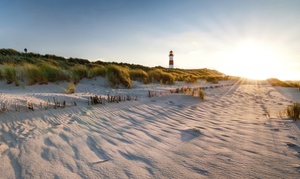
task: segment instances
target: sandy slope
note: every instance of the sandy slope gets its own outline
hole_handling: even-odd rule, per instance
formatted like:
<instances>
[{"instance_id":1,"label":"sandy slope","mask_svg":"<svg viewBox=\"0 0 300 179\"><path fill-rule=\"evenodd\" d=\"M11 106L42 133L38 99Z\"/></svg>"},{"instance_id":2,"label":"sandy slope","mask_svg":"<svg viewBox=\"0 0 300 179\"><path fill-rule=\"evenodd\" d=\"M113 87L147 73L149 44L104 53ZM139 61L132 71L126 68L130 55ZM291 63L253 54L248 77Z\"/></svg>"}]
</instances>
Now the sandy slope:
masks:
<instances>
[{"instance_id":1,"label":"sandy slope","mask_svg":"<svg viewBox=\"0 0 300 179\"><path fill-rule=\"evenodd\" d=\"M198 98L186 95L166 93L159 97L146 98L148 89L160 91L171 86L135 84L135 88L131 90L113 90L106 87L104 83L91 80L85 80L77 86L77 93L73 95L62 94L60 85L55 85L26 87L22 89L6 85L2 85L0 98L4 101L15 98L23 102L27 99L37 104L53 97L68 99L72 98L77 101L78 106L69 106L63 109L55 109L28 111L24 110L5 112L0 113L0 178L300 178L300 131L295 122L277 118L277 111L294 101L299 101L300 92L295 89L275 88L269 86L247 85L237 85L205 90L206 100L202 101ZM138 95L138 100L100 105L88 106L86 100L87 95L100 94L104 95L108 93L113 94L130 93ZM177 87L184 84L177 84L173 87ZM201 82L201 86L209 85ZM266 115L269 110L270 116Z\"/></svg>"}]
</instances>

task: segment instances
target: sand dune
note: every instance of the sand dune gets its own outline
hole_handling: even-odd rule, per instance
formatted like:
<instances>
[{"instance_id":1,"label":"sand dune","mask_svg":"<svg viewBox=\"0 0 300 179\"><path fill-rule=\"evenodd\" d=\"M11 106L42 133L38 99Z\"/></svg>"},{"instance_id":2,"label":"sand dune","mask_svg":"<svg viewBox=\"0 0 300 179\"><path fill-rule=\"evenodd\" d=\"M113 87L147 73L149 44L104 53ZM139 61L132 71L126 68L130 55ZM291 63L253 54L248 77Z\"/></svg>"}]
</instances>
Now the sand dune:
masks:
<instances>
[{"instance_id":1,"label":"sand dune","mask_svg":"<svg viewBox=\"0 0 300 179\"><path fill-rule=\"evenodd\" d=\"M112 89L107 87L105 81L99 80L84 80L77 86L76 93L72 95L63 94L61 88L64 84L53 84L38 86L28 86L24 88L1 84L1 94L0 99L3 104L8 101L18 101L21 105L27 100L35 104L36 111L27 111L25 107L15 111L13 106L11 111L0 112L0 178L300 178L300 132L297 122L278 118L277 111L294 102L299 102L300 92L292 88L276 88L266 85L235 85L218 88L208 88L205 92L206 100L201 100L195 96L166 92L171 88L176 88L188 84L178 83L172 86L134 84L134 89ZM104 96L108 94L129 94L137 96L137 100L101 105L87 105L87 98L95 94ZM67 106L63 108L39 109L38 105L54 98L67 101ZM148 98L146 93L150 90L162 92L156 97ZM212 84L201 82L198 86L212 86ZM76 101L77 105L72 105L71 100Z\"/></svg>"}]
</instances>

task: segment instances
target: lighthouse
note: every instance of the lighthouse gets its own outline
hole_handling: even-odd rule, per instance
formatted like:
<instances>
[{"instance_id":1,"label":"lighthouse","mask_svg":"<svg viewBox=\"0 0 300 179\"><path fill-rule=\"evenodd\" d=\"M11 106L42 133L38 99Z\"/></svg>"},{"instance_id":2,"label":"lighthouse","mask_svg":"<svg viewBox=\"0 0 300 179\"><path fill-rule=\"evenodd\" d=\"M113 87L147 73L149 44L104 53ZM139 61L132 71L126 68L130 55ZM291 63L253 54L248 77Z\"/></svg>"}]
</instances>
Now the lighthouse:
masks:
<instances>
[{"instance_id":1,"label":"lighthouse","mask_svg":"<svg viewBox=\"0 0 300 179\"><path fill-rule=\"evenodd\" d=\"M169 68L172 69L174 68L174 62L173 58L174 54L173 56L173 51L171 50L169 54Z\"/></svg>"}]
</instances>

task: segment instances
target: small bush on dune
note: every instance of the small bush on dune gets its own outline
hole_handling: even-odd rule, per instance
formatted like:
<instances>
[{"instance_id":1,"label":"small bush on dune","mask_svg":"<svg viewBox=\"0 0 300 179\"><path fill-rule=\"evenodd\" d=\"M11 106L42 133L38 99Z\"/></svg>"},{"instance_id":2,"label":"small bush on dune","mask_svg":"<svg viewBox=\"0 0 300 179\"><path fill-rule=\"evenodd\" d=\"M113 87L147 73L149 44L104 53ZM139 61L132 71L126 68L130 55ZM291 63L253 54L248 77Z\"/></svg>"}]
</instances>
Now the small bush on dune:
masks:
<instances>
[{"instance_id":1,"label":"small bush on dune","mask_svg":"<svg viewBox=\"0 0 300 179\"><path fill-rule=\"evenodd\" d=\"M27 82L28 85L32 85L36 83L41 84L46 84L47 82L46 74L43 70L43 69L35 65L31 64L25 64L23 65L22 76L24 76L26 78Z\"/></svg>"},{"instance_id":2,"label":"small bush on dune","mask_svg":"<svg viewBox=\"0 0 300 179\"><path fill-rule=\"evenodd\" d=\"M196 127L192 128L192 131L196 132L200 134L202 134L201 129L199 127Z\"/></svg>"},{"instance_id":3,"label":"small bush on dune","mask_svg":"<svg viewBox=\"0 0 300 179\"><path fill-rule=\"evenodd\" d=\"M66 86L68 87L64 88L65 93L69 94L74 93L75 93L75 84L72 82L71 82Z\"/></svg>"},{"instance_id":4,"label":"small bush on dune","mask_svg":"<svg viewBox=\"0 0 300 179\"><path fill-rule=\"evenodd\" d=\"M106 73L106 68L102 66L95 66L97 67L93 67L89 70L88 77L91 78L99 76L105 77Z\"/></svg>"},{"instance_id":5,"label":"small bush on dune","mask_svg":"<svg viewBox=\"0 0 300 179\"><path fill-rule=\"evenodd\" d=\"M198 79L198 77L194 75L189 75L187 76L186 76L183 78L185 82L190 83L196 83Z\"/></svg>"},{"instance_id":6,"label":"small bush on dune","mask_svg":"<svg viewBox=\"0 0 300 179\"><path fill-rule=\"evenodd\" d=\"M133 69L135 70L131 70L129 71L130 77L131 79L137 81L141 81L145 83L149 82L148 81L148 75L144 70L138 69Z\"/></svg>"},{"instance_id":7,"label":"small bush on dune","mask_svg":"<svg viewBox=\"0 0 300 179\"><path fill-rule=\"evenodd\" d=\"M297 87L298 89L299 85L299 84L296 83L291 81L282 81L276 78L270 78L265 81L269 82L272 86L289 87Z\"/></svg>"},{"instance_id":8,"label":"small bush on dune","mask_svg":"<svg viewBox=\"0 0 300 179\"><path fill-rule=\"evenodd\" d=\"M173 84L174 84L175 79L171 74L167 73L162 73L162 74L161 78L163 83L166 84L170 85Z\"/></svg>"},{"instance_id":9,"label":"small bush on dune","mask_svg":"<svg viewBox=\"0 0 300 179\"><path fill-rule=\"evenodd\" d=\"M0 70L0 79L2 82L3 78L3 73L1 69Z\"/></svg>"},{"instance_id":10,"label":"small bush on dune","mask_svg":"<svg viewBox=\"0 0 300 179\"><path fill-rule=\"evenodd\" d=\"M19 84L17 77L17 74L16 69L13 64L4 64L4 75L3 75L7 82L7 84L11 84L11 83L15 82L16 86L20 85Z\"/></svg>"},{"instance_id":11,"label":"small bush on dune","mask_svg":"<svg viewBox=\"0 0 300 179\"><path fill-rule=\"evenodd\" d=\"M299 120L300 118L300 104L298 103L294 103L294 104L289 106L285 109L286 113L287 116L290 117L291 117L295 120Z\"/></svg>"},{"instance_id":12,"label":"small bush on dune","mask_svg":"<svg viewBox=\"0 0 300 179\"><path fill-rule=\"evenodd\" d=\"M159 82L161 78L161 74L163 73L161 69L155 69L148 72L148 74L149 81L153 82L151 83L155 82Z\"/></svg>"},{"instance_id":13,"label":"small bush on dune","mask_svg":"<svg viewBox=\"0 0 300 179\"><path fill-rule=\"evenodd\" d=\"M184 81L184 77L185 76L176 74L174 75L173 73L173 77L174 76L176 81Z\"/></svg>"},{"instance_id":14,"label":"small bush on dune","mask_svg":"<svg viewBox=\"0 0 300 179\"><path fill-rule=\"evenodd\" d=\"M203 100L204 100L204 95L205 97L204 91L201 89L199 89L198 94L199 98Z\"/></svg>"},{"instance_id":15,"label":"small bush on dune","mask_svg":"<svg viewBox=\"0 0 300 179\"><path fill-rule=\"evenodd\" d=\"M218 83L218 78L214 76L208 76L206 77L205 78L205 79L207 82L214 83L214 84Z\"/></svg>"},{"instance_id":16,"label":"small bush on dune","mask_svg":"<svg viewBox=\"0 0 300 179\"><path fill-rule=\"evenodd\" d=\"M45 62L38 65L43 71L47 80L46 83L51 82L55 82L60 81L69 80L69 78L67 74L60 68L50 63Z\"/></svg>"},{"instance_id":17,"label":"small bush on dune","mask_svg":"<svg viewBox=\"0 0 300 179\"><path fill-rule=\"evenodd\" d=\"M175 79L173 75L162 71L161 69L156 69L149 71L148 74L149 81L154 82L160 82L164 84L170 84L168 85L174 84Z\"/></svg>"},{"instance_id":18,"label":"small bush on dune","mask_svg":"<svg viewBox=\"0 0 300 179\"><path fill-rule=\"evenodd\" d=\"M194 96L195 92L195 90L193 88L191 91L191 96Z\"/></svg>"},{"instance_id":19,"label":"small bush on dune","mask_svg":"<svg viewBox=\"0 0 300 179\"><path fill-rule=\"evenodd\" d=\"M77 65L71 68L71 73L73 77L73 80L77 83L82 79L88 77L88 68L85 66L81 65Z\"/></svg>"},{"instance_id":20,"label":"small bush on dune","mask_svg":"<svg viewBox=\"0 0 300 179\"><path fill-rule=\"evenodd\" d=\"M122 84L127 88L131 88L131 82L129 73L127 69L123 67L115 65L108 65L106 68L108 80L110 82L111 86L116 87L121 84Z\"/></svg>"}]
</instances>

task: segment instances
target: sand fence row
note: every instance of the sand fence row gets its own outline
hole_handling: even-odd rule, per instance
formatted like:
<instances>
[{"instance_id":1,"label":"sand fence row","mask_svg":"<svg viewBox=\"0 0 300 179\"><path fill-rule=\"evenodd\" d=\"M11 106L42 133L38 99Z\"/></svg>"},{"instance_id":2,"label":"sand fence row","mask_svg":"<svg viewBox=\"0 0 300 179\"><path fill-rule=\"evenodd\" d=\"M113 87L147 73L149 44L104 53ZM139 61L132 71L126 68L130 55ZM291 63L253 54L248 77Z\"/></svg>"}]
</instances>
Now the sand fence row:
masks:
<instances>
[{"instance_id":1,"label":"sand fence row","mask_svg":"<svg viewBox=\"0 0 300 179\"><path fill-rule=\"evenodd\" d=\"M104 105L108 103L119 103L129 101L137 101L141 97L149 97L147 98L158 97L168 95L174 93L181 93L190 95L195 93L195 91L202 90L217 88L228 86L232 86L234 84L227 84L225 85L217 85L206 87L195 87L193 88L185 86L179 88L160 90L149 90L144 92L147 94L142 95L138 95L133 93L129 93L100 95L94 94L96 95L86 96L84 103L88 105ZM68 97L51 97L46 100L40 100L42 99L37 100L21 99L5 100L0 94L0 114L4 112L14 112L27 111L43 110L63 108L79 105L75 99Z\"/></svg>"},{"instance_id":2,"label":"sand fence row","mask_svg":"<svg viewBox=\"0 0 300 179\"><path fill-rule=\"evenodd\" d=\"M76 99L68 97L69 96L63 97L51 97L46 100L41 99L37 99L31 100L25 98L23 99L6 99L0 96L0 114L6 112L10 113L11 112L30 111L41 110L56 109L60 108L62 109L67 107L76 106L81 103L78 102L82 99ZM93 95L89 96L85 96L82 103L89 105L95 105L99 104L104 105L108 103L119 103L129 101L135 101L139 100L139 95L135 94L126 94L122 93L122 94ZM169 92L165 90L161 91L150 91L147 93L152 95L147 97L158 97L164 95L165 95ZM146 97L146 93L143 97Z\"/></svg>"}]
</instances>

